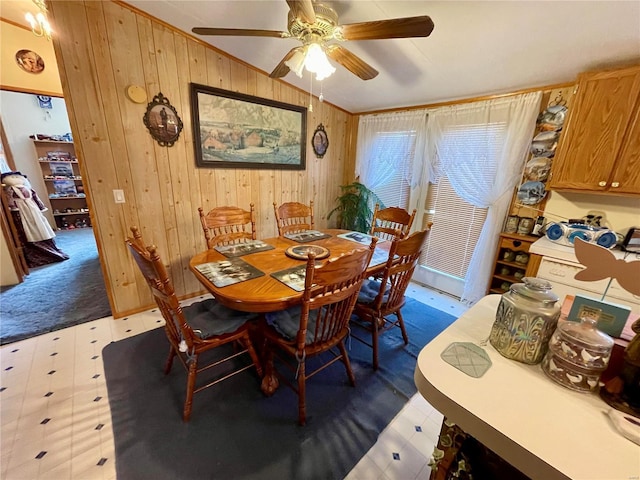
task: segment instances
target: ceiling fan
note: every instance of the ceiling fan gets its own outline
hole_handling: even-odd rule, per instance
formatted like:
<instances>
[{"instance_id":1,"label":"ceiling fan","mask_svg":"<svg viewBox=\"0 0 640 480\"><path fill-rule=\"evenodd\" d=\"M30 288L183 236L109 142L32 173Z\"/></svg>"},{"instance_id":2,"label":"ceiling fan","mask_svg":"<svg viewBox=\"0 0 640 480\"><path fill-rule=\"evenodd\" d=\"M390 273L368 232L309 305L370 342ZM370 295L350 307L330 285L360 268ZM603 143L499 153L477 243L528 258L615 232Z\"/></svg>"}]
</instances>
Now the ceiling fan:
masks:
<instances>
[{"instance_id":1,"label":"ceiling fan","mask_svg":"<svg viewBox=\"0 0 640 480\"><path fill-rule=\"evenodd\" d=\"M303 45L291 49L270 74L270 78L282 78L292 70L301 77L303 67L317 74L318 81L336 71L325 58L329 57L363 80L369 80L378 76L378 71L338 43L343 41L422 37L428 37L435 26L428 15L339 25L337 12L327 5L306 0L286 0L290 9L288 15L288 31L199 27L193 28L192 32L199 35L247 36L284 38L297 38ZM314 59L319 60L319 64L314 64Z\"/></svg>"}]
</instances>

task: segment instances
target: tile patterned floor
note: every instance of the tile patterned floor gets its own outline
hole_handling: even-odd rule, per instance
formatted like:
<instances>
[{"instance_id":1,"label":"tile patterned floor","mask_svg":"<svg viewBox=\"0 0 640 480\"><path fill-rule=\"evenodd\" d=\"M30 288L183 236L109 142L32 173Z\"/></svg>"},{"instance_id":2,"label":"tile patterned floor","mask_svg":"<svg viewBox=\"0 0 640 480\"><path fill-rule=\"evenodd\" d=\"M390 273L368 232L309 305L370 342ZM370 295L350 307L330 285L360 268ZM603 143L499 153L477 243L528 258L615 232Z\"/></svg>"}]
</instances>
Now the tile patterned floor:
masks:
<instances>
[{"instance_id":1,"label":"tile patterned floor","mask_svg":"<svg viewBox=\"0 0 640 480\"><path fill-rule=\"evenodd\" d=\"M149 311L126 318L115 320L109 317L3 346L0 351L0 480L116 479L113 434L101 353L105 345L157 327L163 323L157 312ZM442 416L417 393L407 404L379 437L378 441L347 476L348 480L427 479L429 474L428 460L438 437ZM406 294L458 317L467 308L451 297L412 284Z\"/></svg>"}]
</instances>

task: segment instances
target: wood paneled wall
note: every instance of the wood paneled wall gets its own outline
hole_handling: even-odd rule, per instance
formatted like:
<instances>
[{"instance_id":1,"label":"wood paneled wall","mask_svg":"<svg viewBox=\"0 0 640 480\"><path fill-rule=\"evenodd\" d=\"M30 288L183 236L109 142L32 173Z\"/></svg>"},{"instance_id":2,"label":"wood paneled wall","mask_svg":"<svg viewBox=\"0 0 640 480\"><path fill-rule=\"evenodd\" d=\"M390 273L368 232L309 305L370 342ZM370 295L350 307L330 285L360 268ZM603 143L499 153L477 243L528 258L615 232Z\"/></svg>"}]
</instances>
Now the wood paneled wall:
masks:
<instances>
[{"instance_id":1,"label":"wood paneled wall","mask_svg":"<svg viewBox=\"0 0 640 480\"><path fill-rule=\"evenodd\" d=\"M251 201L256 204L259 237L265 238L277 235L271 203L314 200L318 228L328 227L326 215L333 207L341 184L352 181L357 123L349 113L325 103L320 106L316 100L307 120L307 168L303 171L196 168L188 85L193 82L303 106L309 105L308 94L264 74L159 22L117 3L88 1L52 1L50 7L56 33L54 42L66 102L95 230L104 274L114 315L118 317L150 307L153 301L125 246L129 225L139 225L146 241L155 243L169 269L179 297L188 297L203 291L202 287L188 268L190 257L206 248L197 210L200 205L206 209L221 205L248 206ZM142 123L147 104L135 104L125 97L125 88L132 84L145 86L149 100L160 91L177 110L184 123L184 129L173 147L159 147ZM324 124L330 140L329 150L323 159L316 158L310 146L311 135L319 122ZM115 204L113 189L124 190L126 204Z\"/></svg>"}]
</instances>

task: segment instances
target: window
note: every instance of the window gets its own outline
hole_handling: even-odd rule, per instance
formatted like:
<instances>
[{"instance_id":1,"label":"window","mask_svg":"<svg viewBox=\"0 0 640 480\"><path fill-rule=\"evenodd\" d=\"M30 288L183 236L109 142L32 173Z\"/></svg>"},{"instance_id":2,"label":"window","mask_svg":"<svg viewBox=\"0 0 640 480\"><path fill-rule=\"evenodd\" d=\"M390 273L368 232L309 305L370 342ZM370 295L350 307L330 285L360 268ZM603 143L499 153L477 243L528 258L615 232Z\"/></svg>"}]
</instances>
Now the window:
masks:
<instances>
[{"instance_id":1,"label":"window","mask_svg":"<svg viewBox=\"0 0 640 480\"><path fill-rule=\"evenodd\" d=\"M420 264L437 271L460 279L464 279L474 249L481 232L487 213L487 209L476 207L458 197L450 183L447 177L442 177L436 185L431 185L427 197L425 216L425 222L433 222L433 227L428 237L420 260Z\"/></svg>"},{"instance_id":2,"label":"window","mask_svg":"<svg viewBox=\"0 0 640 480\"><path fill-rule=\"evenodd\" d=\"M415 155L415 132L379 132L374 139L374 147L372 151L377 152L373 161L375 166L377 182L372 189L387 207L392 206L398 206L406 209L408 205L410 186L409 182L410 176L410 171ZM395 161L383 161L391 158Z\"/></svg>"},{"instance_id":3,"label":"window","mask_svg":"<svg viewBox=\"0 0 640 480\"><path fill-rule=\"evenodd\" d=\"M434 224L427 241L420 263L429 268L460 279L464 279L487 214L487 209L475 206L462 199L456 192L448 176L442 176L436 184L430 185L425 206L425 218ZM477 185L491 185L496 174L497 164L506 132L506 125L503 121L480 125L457 125L449 127L444 133L440 155L452 154L456 156L455 164L456 174L472 178Z\"/></svg>"},{"instance_id":4,"label":"window","mask_svg":"<svg viewBox=\"0 0 640 480\"><path fill-rule=\"evenodd\" d=\"M417 209L416 226L424 227L429 220L434 222L422 261L413 278L473 303L485 294L497 238L505 212L511 198L507 195L521 177L524 160L528 152L541 98L541 91L511 97L442 107L410 113L362 116L359 123L356 171L362 182L390 204Z\"/></svg>"}]
</instances>

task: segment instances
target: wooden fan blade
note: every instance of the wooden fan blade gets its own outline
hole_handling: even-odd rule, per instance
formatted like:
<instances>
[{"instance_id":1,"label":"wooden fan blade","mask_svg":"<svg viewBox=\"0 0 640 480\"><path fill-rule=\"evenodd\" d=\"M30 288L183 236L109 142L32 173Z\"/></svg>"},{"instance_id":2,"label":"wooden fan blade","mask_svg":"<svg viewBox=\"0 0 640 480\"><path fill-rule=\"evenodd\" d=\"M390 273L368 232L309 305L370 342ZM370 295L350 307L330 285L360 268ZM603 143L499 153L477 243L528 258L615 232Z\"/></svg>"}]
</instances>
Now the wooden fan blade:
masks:
<instances>
[{"instance_id":1,"label":"wooden fan blade","mask_svg":"<svg viewBox=\"0 0 640 480\"><path fill-rule=\"evenodd\" d=\"M366 22L343 25L340 27L341 35L344 40L363 40L416 37L425 37L430 35L434 28L434 24L430 17L426 16L409 17L377 21Z\"/></svg>"},{"instance_id":2,"label":"wooden fan blade","mask_svg":"<svg viewBox=\"0 0 640 480\"><path fill-rule=\"evenodd\" d=\"M339 45L329 45L325 50L327 55L334 60L362 79L367 80L375 78L379 72L365 62L347 49Z\"/></svg>"},{"instance_id":3,"label":"wooden fan blade","mask_svg":"<svg viewBox=\"0 0 640 480\"><path fill-rule=\"evenodd\" d=\"M268 37L283 38L289 35L288 33L279 31L248 29L211 28L206 27L196 27L192 28L192 32L199 35L237 36L249 36Z\"/></svg>"},{"instance_id":4,"label":"wooden fan blade","mask_svg":"<svg viewBox=\"0 0 640 480\"><path fill-rule=\"evenodd\" d=\"M275 68L268 77L273 78L281 78L287 75L290 71L290 68L284 63L287 61L299 50L304 47L295 47L289 51Z\"/></svg>"},{"instance_id":5,"label":"wooden fan blade","mask_svg":"<svg viewBox=\"0 0 640 480\"><path fill-rule=\"evenodd\" d=\"M286 0L294 17L298 18L304 22L308 24L312 24L316 22L316 17L314 9L313 10L312 0Z\"/></svg>"}]
</instances>

